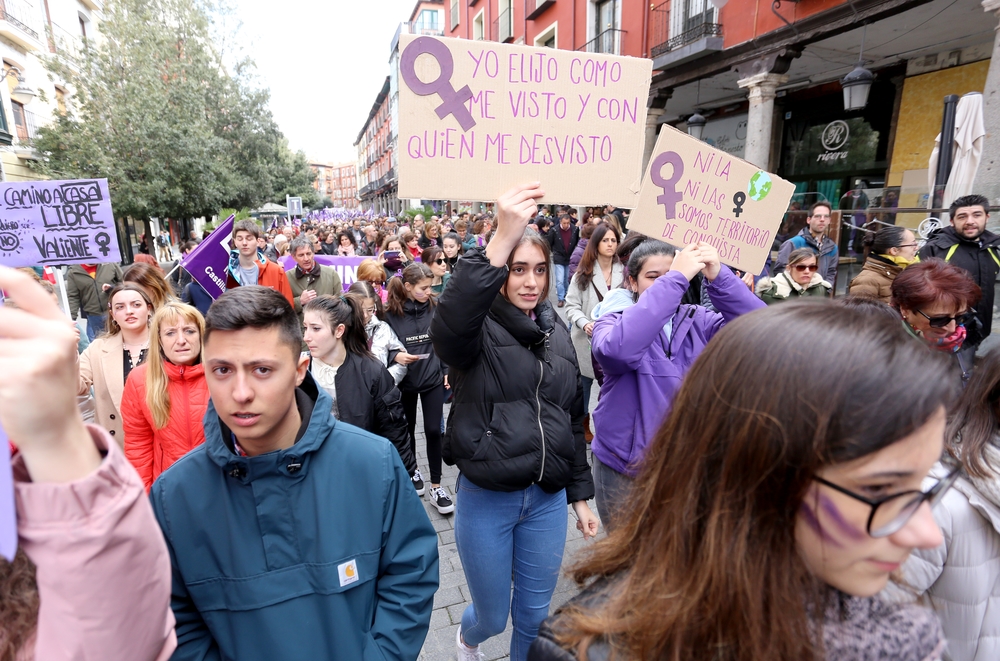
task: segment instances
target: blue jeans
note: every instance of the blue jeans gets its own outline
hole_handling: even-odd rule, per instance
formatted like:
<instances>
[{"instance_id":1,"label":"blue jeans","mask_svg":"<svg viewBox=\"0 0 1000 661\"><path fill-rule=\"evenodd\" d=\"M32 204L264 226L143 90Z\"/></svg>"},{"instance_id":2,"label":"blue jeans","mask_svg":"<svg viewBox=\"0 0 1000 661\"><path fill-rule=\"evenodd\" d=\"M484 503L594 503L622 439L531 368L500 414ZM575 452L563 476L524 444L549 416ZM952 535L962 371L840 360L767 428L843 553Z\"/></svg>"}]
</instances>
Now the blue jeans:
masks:
<instances>
[{"instance_id":1,"label":"blue jeans","mask_svg":"<svg viewBox=\"0 0 1000 661\"><path fill-rule=\"evenodd\" d=\"M584 413L585 415L590 413L589 404L591 397L592 387L596 380L581 375L582 386L584 401Z\"/></svg>"},{"instance_id":2,"label":"blue jeans","mask_svg":"<svg viewBox=\"0 0 1000 661\"><path fill-rule=\"evenodd\" d=\"M592 455L592 471L595 488L595 500L598 514L605 529L609 534L621 524L626 513L633 483L633 479L603 464L596 455Z\"/></svg>"},{"instance_id":3,"label":"blue jeans","mask_svg":"<svg viewBox=\"0 0 1000 661\"><path fill-rule=\"evenodd\" d=\"M567 505L565 489L550 495L534 484L524 491L504 492L482 489L460 475L456 487L455 537L459 554L471 594L472 603L464 610L461 626L463 641L471 647L505 631L509 612L513 620L513 632L510 645L511 661L525 661L531 644L537 636L539 626L548 615L552 595L556 586L566 540L567 520ZM513 598L510 592L513 573Z\"/></svg>"},{"instance_id":4,"label":"blue jeans","mask_svg":"<svg viewBox=\"0 0 1000 661\"><path fill-rule=\"evenodd\" d=\"M563 301L565 300L569 279L569 269L568 265L553 264L554 273L556 281L558 300Z\"/></svg>"},{"instance_id":5,"label":"blue jeans","mask_svg":"<svg viewBox=\"0 0 1000 661\"><path fill-rule=\"evenodd\" d=\"M87 333L88 339L92 342L98 335L104 331L106 323L106 315L99 315L87 314Z\"/></svg>"}]
</instances>

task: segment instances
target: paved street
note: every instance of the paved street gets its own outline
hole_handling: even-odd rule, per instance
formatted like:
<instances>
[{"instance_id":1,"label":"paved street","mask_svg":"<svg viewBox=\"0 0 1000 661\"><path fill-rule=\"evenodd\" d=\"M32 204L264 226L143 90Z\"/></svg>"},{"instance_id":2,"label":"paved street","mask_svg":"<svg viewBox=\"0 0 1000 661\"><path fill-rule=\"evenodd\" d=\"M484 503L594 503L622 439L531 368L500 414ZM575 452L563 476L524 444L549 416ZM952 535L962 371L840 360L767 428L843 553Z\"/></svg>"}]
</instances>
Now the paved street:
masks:
<instances>
[{"instance_id":1,"label":"paved street","mask_svg":"<svg viewBox=\"0 0 1000 661\"><path fill-rule=\"evenodd\" d=\"M455 659L455 633L460 623L463 611L470 602L469 591L458 554L453 527L454 514L440 515L424 496L423 500L425 508L438 535L438 545L440 557L440 587L435 596L430 629L420 657L419 661L449 661ZM567 505L567 544L563 564L564 569L572 564L577 551L587 544L575 526L577 518ZM507 659L511 634L510 620L503 634L487 641L481 646L487 660ZM577 593L575 584L565 576L560 576L552 604L553 610ZM421 418L418 423L417 436L417 451L418 465L424 477L428 481L426 450ZM445 465L443 469L442 482L454 497L458 468ZM444 412L447 419L448 405Z\"/></svg>"}]
</instances>

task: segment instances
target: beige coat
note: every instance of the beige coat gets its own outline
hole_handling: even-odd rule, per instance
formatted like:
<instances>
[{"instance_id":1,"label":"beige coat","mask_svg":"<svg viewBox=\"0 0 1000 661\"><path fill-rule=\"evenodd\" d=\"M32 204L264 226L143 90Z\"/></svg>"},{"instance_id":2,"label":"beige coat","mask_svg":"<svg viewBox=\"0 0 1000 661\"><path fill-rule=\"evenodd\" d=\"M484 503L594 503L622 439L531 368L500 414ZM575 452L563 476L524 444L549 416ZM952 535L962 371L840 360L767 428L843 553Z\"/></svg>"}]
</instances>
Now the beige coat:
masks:
<instances>
[{"instance_id":1,"label":"beige coat","mask_svg":"<svg viewBox=\"0 0 1000 661\"><path fill-rule=\"evenodd\" d=\"M123 341L121 333L111 336L103 336L96 338L81 355L79 364L80 380L80 395L84 394L93 386L96 411L96 423L108 430L120 447L124 448L124 435L120 409L124 389L123 368Z\"/></svg>"},{"instance_id":2,"label":"beige coat","mask_svg":"<svg viewBox=\"0 0 1000 661\"><path fill-rule=\"evenodd\" d=\"M591 354L591 339L583 329L589 323L593 321L592 315L593 310L600 301L597 290L603 298L607 296L609 291L599 265L594 264L595 276L584 290L580 289L574 275L567 289L565 313L571 328L572 342L576 351L581 375L594 380L595 376ZM623 267L619 262L612 265L612 275L611 290L620 286L623 280Z\"/></svg>"}]
</instances>

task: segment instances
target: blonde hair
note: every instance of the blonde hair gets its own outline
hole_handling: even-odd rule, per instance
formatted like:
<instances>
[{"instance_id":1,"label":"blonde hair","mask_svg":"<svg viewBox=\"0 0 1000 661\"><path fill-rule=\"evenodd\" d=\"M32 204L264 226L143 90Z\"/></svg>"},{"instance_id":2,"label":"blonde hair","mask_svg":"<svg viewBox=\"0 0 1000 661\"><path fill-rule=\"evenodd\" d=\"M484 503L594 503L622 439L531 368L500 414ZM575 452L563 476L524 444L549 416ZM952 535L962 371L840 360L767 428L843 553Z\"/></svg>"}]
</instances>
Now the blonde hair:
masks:
<instances>
[{"instance_id":1,"label":"blonde hair","mask_svg":"<svg viewBox=\"0 0 1000 661\"><path fill-rule=\"evenodd\" d=\"M158 309L153 316L149 337L149 359L145 362L148 366L146 374L146 403L152 415L155 429L162 429L169 423L171 407L168 388L168 378L163 364L166 360L160 340L160 330L163 326L174 322L179 318L192 322L199 328L199 343L198 352L199 360L202 353L205 330L205 321L201 313L195 308L172 299Z\"/></svg>"}]
</instances>

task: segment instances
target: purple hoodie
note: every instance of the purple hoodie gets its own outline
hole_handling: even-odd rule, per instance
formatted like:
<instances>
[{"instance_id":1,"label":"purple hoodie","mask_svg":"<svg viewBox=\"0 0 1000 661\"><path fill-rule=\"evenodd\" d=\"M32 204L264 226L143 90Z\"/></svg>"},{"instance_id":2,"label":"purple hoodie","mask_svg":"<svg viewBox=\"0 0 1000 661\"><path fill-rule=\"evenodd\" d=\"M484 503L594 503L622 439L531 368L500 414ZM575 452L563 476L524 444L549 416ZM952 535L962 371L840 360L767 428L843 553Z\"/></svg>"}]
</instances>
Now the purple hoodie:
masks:
<instances>
[{"instance_id":1,"label":"purple hoodie","mask_svg":"<svg viewBox=\"0 0 1000 661\"><path fill-rule=\"evenodd\" d=\"M608 309L609 297L593 311L596 320L592 338L592 352L605 374L599 403L593 413L594 437L591 447L594 455L608 467L632 477L637 474L648 445L664 420L684 376L709 341L725 324L741 315L766 306L730 269L723 267L715 281L708 285L707 291L718 312L679 303L690 283L680 272L670 272L659 278L635 302L622 309Z\"/></svg>"}]
</instances>

